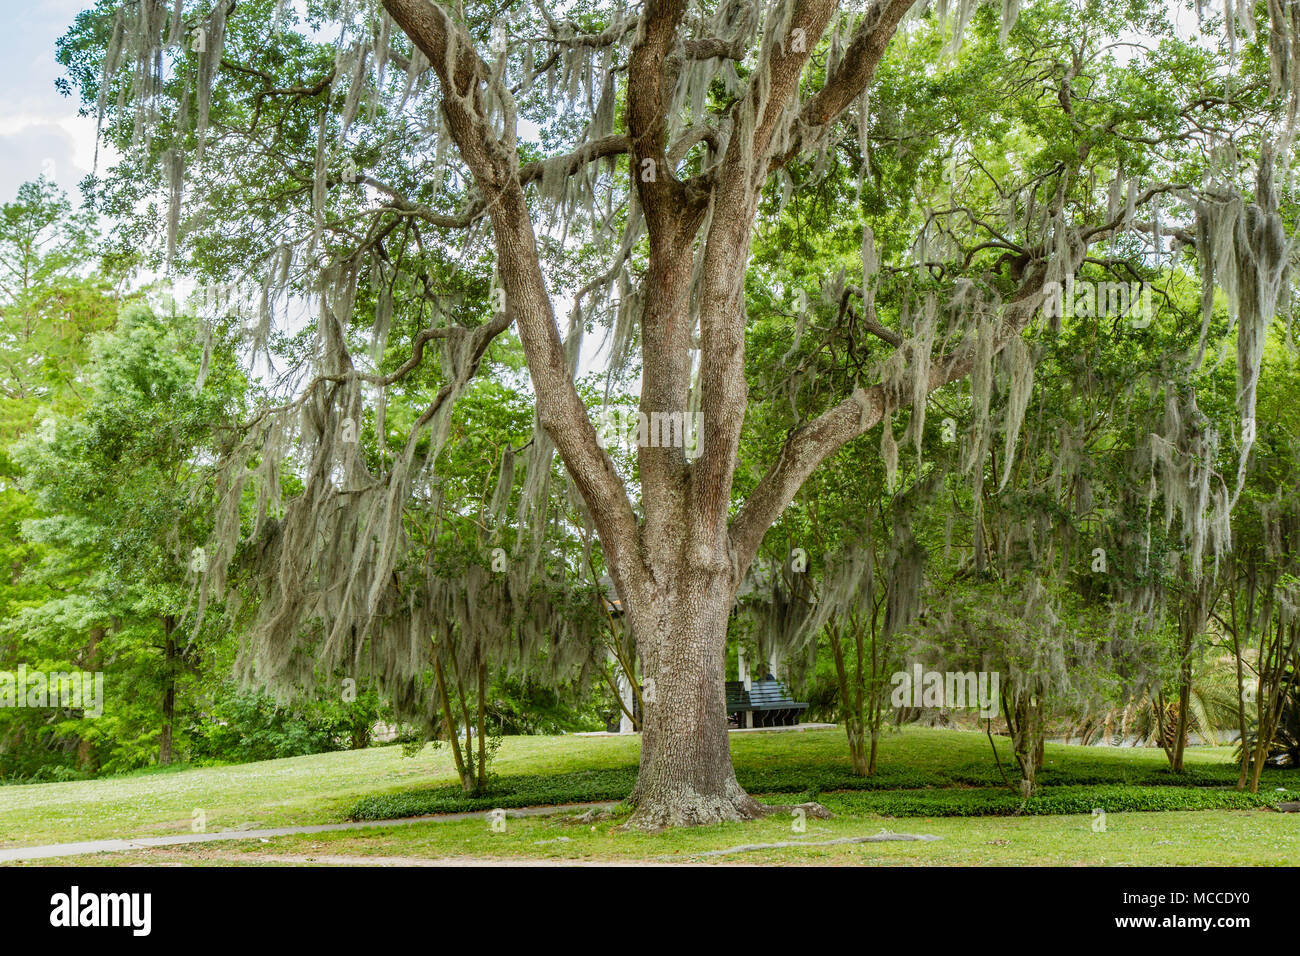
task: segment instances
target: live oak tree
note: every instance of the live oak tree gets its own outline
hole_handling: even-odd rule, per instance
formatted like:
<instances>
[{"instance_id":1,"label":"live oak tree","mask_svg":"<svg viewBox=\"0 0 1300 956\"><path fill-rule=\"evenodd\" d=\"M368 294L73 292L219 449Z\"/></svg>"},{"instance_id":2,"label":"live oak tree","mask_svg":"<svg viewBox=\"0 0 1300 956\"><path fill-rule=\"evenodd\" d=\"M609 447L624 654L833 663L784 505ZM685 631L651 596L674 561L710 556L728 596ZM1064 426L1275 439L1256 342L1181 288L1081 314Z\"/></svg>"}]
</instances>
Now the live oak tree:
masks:
<instances>
[{"instance_id":1,"label":"live oak tree","mask_svg":"<svg viewBox=\"0 0 1300 956\"><path fill-rule=\"evenodd\" d=\"M408 499L431 488L454 402L508 328L523 345L537 410L519 521L528 525L557 452L617 590L643 666L644 722L633 826L648 828L754 817L764 810L738 786L730 763L722 682L726 625L737 590L766 533L821 461L909 406L918 443L928 395L972 375L978 477L992 437L988 393L1003 352L1022 393L1031 361L1019 338L1087 259L1125 249L1134 259L1168 256L1170 239L1196 248L1208 289L1221 281L1239 326L1240 416L1253 420L1259 345L1274 316L1287 258L1273 170L1290 162L1297 35L1293 4L1232 4L1203 44L1179 41L1160 4L971 2L670 0L573 4L558 14L539 3L308 2L303 22L284 1L104 0L65 37L60 56L124 162L90 186L125 221L121 239L157 248L157 263L222 284L246 279L252 349L276 347L275 326L310 296L316 317L288 353L311 374L282 380L295 394L255 415L223 458L221 501L203 589L219 594L236 548L274 541L274 586L261 602L253 640L293 642L308 621L336 654L367 640L428 639L401 623L394 570L410 547L401 516ZM739 458L746 411L747 268L765 197L785 197L846 154L866 187L879 172L871 154L884 146L946 170L945 186L919 197L911 242L880 242L864 227L859 268L831 288L841 329L877 350L838 395L817 395L765 463ZM980 38L984 68L1040 92L1043 105L1000 129L1028 140L1023 161L983 162L955 128L912 142L908 114L881 114L872 103L878 74L889 55L905 56L940 87L967 34ZM617 466L575 384L584 331L609 326L610 383L639 374L640 409L651 421L700 414L699 443L637 441L634 477ZM427 362L443 381L394 453L374 467L357 459L345 437L363 415L383 419L386 391ZM1133 32L1152 38L1130 71L1112 68ZM374 355L352 348L348 329L363 316L373 327ZM1163 460L1172 475L1195 450L1177 434ZM995 116L1008 105L993 82L973 100ZM278 478L286 466L302 476L302 492L281 501ZM880 449L892 482L900 447L887 426ZM252 531L240 526L242 496L258 487ZM1187 507L1203 544L1207 511L1227 501ZM885 185L879 203L910 206L911 197ZM902 268L918 280L892 289L880 278ZM1245 175L1261 155L1258 189Z\"/></svg>"}]
</instances>

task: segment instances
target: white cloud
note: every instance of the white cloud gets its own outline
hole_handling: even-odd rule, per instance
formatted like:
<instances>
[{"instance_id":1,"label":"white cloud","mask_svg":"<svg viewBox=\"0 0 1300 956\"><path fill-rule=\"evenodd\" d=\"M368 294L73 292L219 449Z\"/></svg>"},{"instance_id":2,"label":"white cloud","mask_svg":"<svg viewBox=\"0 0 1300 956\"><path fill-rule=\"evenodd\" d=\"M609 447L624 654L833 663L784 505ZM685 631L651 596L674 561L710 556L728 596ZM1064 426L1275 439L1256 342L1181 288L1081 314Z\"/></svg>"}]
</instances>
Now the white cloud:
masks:
<instances>
[{"instance_id":1,"label":"white cloud","mask_svg":"<svg viewBox=\"0 0 1300 956\"><path fill-rule=\"evenodd\" d=\"M86 144L80 144L64 123L39 121L25 123L0 119L0 195L6 201L12 199L21 183L43 176L51 179L74 198L78 195L78 184L87 173L91 164L80 155ZM93 151L93 126L89 136L89 146Z\"/></svg>"},{"instance_id":2,"label":"white cloud","mask_svg":"<svg viewBox=\"0 0 1300 956\"><path fill-rule=\"evenodd\" d=\"M7 19L4 30L0 32L0 146L0 201L11 201L20 184L46 173L76 200L79 196L77 185L93 166L95 125L92 118L77 116L77 99L59 95L54 82L64 73L55 59L55 44L90 0L39 0Z\"/></svg>"}]
</instances>

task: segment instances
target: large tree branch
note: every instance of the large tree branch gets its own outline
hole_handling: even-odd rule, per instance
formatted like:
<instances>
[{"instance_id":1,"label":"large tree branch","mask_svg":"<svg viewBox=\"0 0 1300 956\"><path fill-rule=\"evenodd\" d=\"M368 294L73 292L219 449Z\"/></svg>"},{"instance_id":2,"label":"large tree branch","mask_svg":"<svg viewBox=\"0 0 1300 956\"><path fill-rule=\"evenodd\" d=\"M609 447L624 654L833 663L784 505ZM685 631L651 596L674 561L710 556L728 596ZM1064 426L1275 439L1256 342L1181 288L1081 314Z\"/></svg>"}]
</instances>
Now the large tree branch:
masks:
<instances>
[{"instance_id":1,"label":"large tree branch","mask_svg":"<svg viewBox=\"0 0 1300 956\"><path fill-rule=\"evenodd\" d=\"M878 384L869 389L856 389L852 396L790 434L777 458L731 523L730 538L737 576L747 571L768 527L774 523L815 468L848 441L868 431L892 411L912 402L916 375L926 374L925 394L970 374L976 359L977 340L970 335L953 353L931 362L926 370L911 369L898 390L887 390ZM815 127L832 121L870 81L884 48L912 0L880 0L875 8L879 15L863 22L843 63L803 112L807 125ZM1028 326L1044 302L1049 271L1045 262L1049 256L1060 255L1059 274L1072 275L1085 258L1089 243L1108 237L1123 225L1126 216L1121 214L1098 226L1076 230L1065 246L1037 246L1028 252L1034 256L1014 296L1007 302L992 346L995 355ZM1140 204L1177 187L1165 183L1148 189L1137 199ZM1056 199L1057 214L1063 214L1064 185L1060 186ZM1087 149L1079 148L1079 161L1086 161ZM797 145L785 154L785 160L797 152Z\"/></svg>"},{"instance_id":2,"label":"large tree branch","mask_svg":"<svg viewBox=\"0 0 1300 956\"><path fill-rule=\"evenodd\" d=\"M505 313L517 324L536 396L539 423L554 443L597 526L614 580L620 589L639 585L644 578L637 524L626 490L610 456L601 448L586 408L577 393L543 275L535 236L525 199L515 144L513 98L474 51L471 39L441 8L427 0L383 0L388 12L431 62L443 89L442 108L452 135L483 196L493 226L499 274L505 294ZM493 81L509 115L504 137L496 136L482 104L481 89Z\"/></svg>"},{"instance_id":3,"label":"large tree branch","mask_svg":"<svg viewBox=\"0 0 1300 956\"><path fill-rule=\"evenodd\" d=\"M842 59L822 87L803 107L789 142L773 165L785 165L802 150L809 132L819 131L838 118L867 88L874 78L876 70L903 17L916 0L878 0L867 12L855 32Z\"/></svg>"},{"instance_id":4,"label":"large tree branch","mask_svg":"<svg viewBox=\"0 0 1300 956\"><path fill-rule=\"evenodd\" d=\"M693 59L704 59L723 58L739 61L743 60L746 54L746 46L742 35L738 34L731 38L712 37L686 40L684 46L686 57Z\"/></svg>"},{"instance_id":5,"label":"large tree branch","mask_svg":"<svg viewBox=\"0 0 1300 956\"><path fill-rule=\"evenodd\" d=\"M630 149L630 143L628 137L622 134L613 134L602 138L586 142L570 153L532 162L520 167L520 184L525 185L544 177L548 170L560 168L566 177L575 174L586 165L597 160L628 153Z\"/></svg>"},{"instance_id":6,"label":"large tree branch","mask_svg":"<svg viewBox=\"0 0 1300 956\"><path fill-rule=\"evenodd\" d=\"M544 5L537 5L547 22L550 32L547 36L539 38L543 41L571 47L601 48L611 46L621 41L625 35L635 29L638 21L636 17L629 17L616 21L599 33L581 33L571 21L557 21L551 18Z\"/></svg>"},{"instance_id":7,"label":"large tree branch","mask_svg":"<svg viewBox=\"0 0 1300 956\"><path fill-rule=\"evenodd\" d=\"M645 284L648 291L640 317L642 354L641 411L649 417L686 411L690 384L690 297L693 267L692 244L705 214L707 195L695 184L689 187L677 179L669 158L667 111L682 67L682 53L678 39L687 5L685 0L646 0L629 61L626 117L631 150L631 187L639 198L648 233L648 255ZM637 453L645 518L642 538L649 553L668 554L680 532L686 506L684 498L685 453L682 447L656 447L657 442L638 444Z\"/></svg>"},{"instance_id":8,"label":"large tree branch","mask_svg":"<svg viewBox=\"0 0 1300 956\"><path fill-rule=\"evenodd\" d=\"M519 183L525 186L544 178L548 171L559 168L565 176L572 175L589 163L607 157L626 153L628 149L628 138L620 133L585 143L573 152L528 163L519 169ZM475 197L461 210L455 213L440 213L421 203L415 202L394 187L367 175L360 175L358 181L377 189L391 199L390 208L405 215L416 217L438 228L451 229L469 228L487 212L487 204L481 196Z\"/></svg>"},{"instance_id":9,"label":"large tree branch","mask_svg":"<svg viewBox=\"0 0 1300 956\"><path fill-rule=\"evenodd\" d=\"M671 56L687 5L685 0L646 0L629 61L626 116L632 156L631 171L634 188L638 191L646 216L652 244L672 230L683 187L673 174L666 160L668 130L666 113L676 81L679 64Z\"/></svg>"},{"instance_id":10,"label":"large tree branch","mask_svg":"<svg viewBox=\"0 0 1300 956\"><path fill-rule=\"evenodd\" d=\"M910 404L916 374L927 375L926 394L967 376L974 367L977 345L975 336L968 336L952 353L932 361L925 370L910 370L897 390L887 390L880 385L856 389L854 394L790 434L775 461L731 522L730 538L738 577L748 569L766 532L793 499L804 482L819 464L849 441L867 432L891 412ZM1006 303L993 346L994 355L1001 351L1014 336L1020 335L1040 310L1045 298L1046 267L1041 261L1032 268L1012 298ZM1077 268L1078 261L1068 264L1069 272ZM1083 247L1078 248L1078 259L1082 259Z\"/></svg>"},{"instance_id":11,"label":"large tree branch","mask_svg":"<svg viewBox=\"0 0 1300 956\"><path fill-rule=\"evenodd\" d=\"M711 218L705 243L699 302L701 352L700 401L702 416L701 454L691 477L691 508L702 520L696 525L707 540L699 542L701 550L715 552L724 535L746 404L744 279L761 188L767 176L769 146L787 119L787 106L797 90L803 68L834 13L837 0L795 0L787 20L768 29L758 63L744 96L732 108L732 134L719 166Z\"/></svg>"}]
</instances>

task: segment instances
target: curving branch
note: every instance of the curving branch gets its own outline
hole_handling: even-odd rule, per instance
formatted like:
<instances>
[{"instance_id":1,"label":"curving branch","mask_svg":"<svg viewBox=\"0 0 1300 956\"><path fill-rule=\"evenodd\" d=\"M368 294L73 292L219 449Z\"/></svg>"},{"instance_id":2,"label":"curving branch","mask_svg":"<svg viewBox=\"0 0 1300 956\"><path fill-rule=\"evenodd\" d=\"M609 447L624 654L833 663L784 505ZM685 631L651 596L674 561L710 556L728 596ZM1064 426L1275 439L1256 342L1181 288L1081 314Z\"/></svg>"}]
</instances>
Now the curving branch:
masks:
<instances>
[{"instance_id":1,"label":"curving branch","mask_svg":"<svg viewBox=\"0 0 1300 956\"><path fill-rule=\"evenodd\" d=\"M457 213L440 213L421 203L415 202L394 187L371 176L362 174L356 180L380 191L390 199L389 210L418 218L438 228L449 229L465 229L479 221L487 211L487 202L480 196L476 197ZM586 143L573 152L528 163L520 168L518 179L522 187L544 178L549 170L559 168L565 176L572 175L589 163L612 156L624 154L629 150L627 136L619 134Z\"/></svg>"},{"instance_id":2,"label":"curving branch","mask_svg":"<svg viewBox=\"0 0 1300 956\"><path fill-rule=\"evenodd\" d=\"M699 533L707 539L724 535L746 406L748 388L744 367L745 335L744 276L759 197L768 173L767 153L787 119L787 107L796 92L805 65L836 9L836 0L796 0L783 22L775 22L765 37L758 63L743 97L732 107L732 134L717 170L710 222L704 248L699 297L701 355L700 404L703 420L700 457L692 474L691 495L693 508L700 516Z\"/></svg>"},{"instance_id":3,"label":"curving branch","mask_svg":"<svg viewBox=\"0 0 1300 956\"><path fill-rule=\"evenodd\" d=\"M823 86L803 107L790 141L774 159L773 166L783 166L797 156L810 136L836 120L869 87L889 43L906 13L916 0L877 0L867 12L850 41L843 58Z\"/></svg>"},{"instance_id":4,"label":"curving branch","mask_svg":"<svg viewBox=\"0 0 1300 956\"><path fill-rule=\"evenodd\" d=\"M554 443L599 529L614 579L621 588L643 578L643 563L637 547L637 524L627 492L610 456L598 443L596 431L576 390L542 271L535 235L524 194L515 142L513 98L474 50L471 38L438 5L427 0L384 0L384 7L430 61L442 87L442 107L449 130L482 195L493 227L499 276L505 293L507 321L516 322L535 391L539 424ZM498 138L483 103L483 90L493 82L507 114L505 132Z\"/></svg>"},{"instance_id":5,"label":"curving branch","mask_svg":"<svg viewBox=\"0 0 1300 956\"><path fill-rule=\"evenodd\" d=\"M924 372L910 370L897 390L887 390L881 385L856 389L852 395L808 423L794 430L788 437L777 458L731 522L730 541L735 554L735 564L742 576L752 561L768 527L776 521L817 466L846 443L875 427L886 415L910 403L916 374L926 374L926 394L967 376L974 367L977 342L969 335L953 352L932 361ZM1048 271L1041 261L1032 268L1012 298L1005 304L1001 323L993 344L994 355L1001 351L1012 338L1022 333L1043 306ZM1081 246L1076 253L1081 261L1084 252ZM1066 271L1073 271L1079 263L1073 262Z\"/></svg>"}]
</instances>

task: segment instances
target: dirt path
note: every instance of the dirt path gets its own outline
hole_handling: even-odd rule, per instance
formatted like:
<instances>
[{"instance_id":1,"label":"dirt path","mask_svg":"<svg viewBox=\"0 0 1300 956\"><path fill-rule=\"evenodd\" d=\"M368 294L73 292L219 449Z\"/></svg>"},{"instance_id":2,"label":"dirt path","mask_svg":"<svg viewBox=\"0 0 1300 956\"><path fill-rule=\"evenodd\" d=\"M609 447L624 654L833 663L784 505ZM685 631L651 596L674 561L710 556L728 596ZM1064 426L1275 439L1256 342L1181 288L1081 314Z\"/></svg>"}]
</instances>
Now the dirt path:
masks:
<instances>
[{"instance_id":1,"label":"dirt path","mask_svg":"<svg viewBox=\"0 0 1300 956\"><path fill-rule=\"evenodd\" d=\"M0 849L0 863L24 861L110 852L127 852L161 847L235 840L252 840L297 835L405 825L428 822L441 822L485 818L487 811L430 815L400 819L223 831L211 833L192 833L167 836L112 839ZM617 803L580 803L551 806L532 807L504 810L507 817L544 816L593 808L612 809ZM455 865L441 861L425 861L443 865ZM406 862L381 865L414 865ZM490 863L503 863L507 861L480 861Z\"/></svg>"},{"instance_id":2,"label":"dirt path","mask_svg":"<svg viewBox=\"0 0 1300 956\"><path fill-rule=\"evenodd\" d=\"M356 866L373 867L481 867L628 866L661 866L665 864L650 860L559 860L543 858L452 856L431 858L425 857L397 856L322 854L223 853L217 852L206 856L207 861L238 863L246 862L288 865Z\"/></svg>"}]
</instances>

